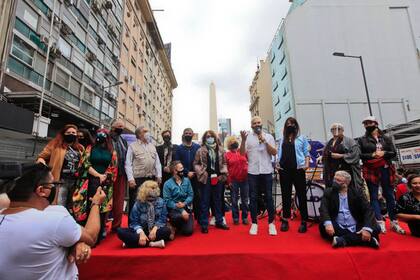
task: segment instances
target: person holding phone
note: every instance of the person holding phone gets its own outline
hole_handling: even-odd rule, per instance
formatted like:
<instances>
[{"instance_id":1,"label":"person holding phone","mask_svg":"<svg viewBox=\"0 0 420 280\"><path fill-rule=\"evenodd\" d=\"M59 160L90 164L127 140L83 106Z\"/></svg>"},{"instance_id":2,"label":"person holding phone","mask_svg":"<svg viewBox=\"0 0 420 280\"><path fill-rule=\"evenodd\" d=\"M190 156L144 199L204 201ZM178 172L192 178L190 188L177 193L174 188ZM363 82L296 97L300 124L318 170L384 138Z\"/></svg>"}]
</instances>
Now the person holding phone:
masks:
<instances>
[{"instance_id":1,"label":"person holding phone","mask_svg":"<svg viewBox=\"0 0 420 280\"><path fill-rule=\"evenodd\" d=\"M223 222L223 211L222 207L224 198L223 193L223 185L227 180L227 167L223 148L217 135L213 130L208 130L203 134L202 141L202 145L196 154L194 162L194 167L200 187L201 200L200 205L200 212L199 225L200 223L202 233L208 233L208 227L209 223L208 218L211 197L213 199L215 213L211 213L216 217L216 228L227 230L230 228Z\"/></svg>"}]
</instances>

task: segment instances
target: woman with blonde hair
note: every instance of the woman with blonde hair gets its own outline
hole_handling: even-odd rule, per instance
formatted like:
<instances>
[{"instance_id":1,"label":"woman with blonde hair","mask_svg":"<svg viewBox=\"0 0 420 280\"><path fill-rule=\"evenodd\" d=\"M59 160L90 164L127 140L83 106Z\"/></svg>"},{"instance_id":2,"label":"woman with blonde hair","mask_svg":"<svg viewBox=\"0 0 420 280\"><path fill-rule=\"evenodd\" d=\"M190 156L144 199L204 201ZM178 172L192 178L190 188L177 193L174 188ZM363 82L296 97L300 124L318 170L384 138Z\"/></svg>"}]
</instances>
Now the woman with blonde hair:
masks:
<instances>
[{"instance_id":1,"label":"woman with blonde hair","mask_svg":"<svg viewBox=\"0 0 420 280\"><path fill-rule=\"evenodd\" d=\"M142 184L138 191L137 199L131 212L129 228L118 228L117 232L119 239L123 241L123 247L133 248L144 247L148 247L165 248L165 241L169 241L171 236L171 231L167 224L167 210L165 202L160 196L160 189L158 183L154 181L148 180Z\"/></svg>"},{"instance_id":2,"label":"woman with blonde hair","mask_svg":"<svg viewBox=\"0 0 420 280\"><path fill-rule=\"evenodd\" d=\"M66 124L59 132L46 146L38 156L36 162L44 164L49 166L55 180L58 181L62 180L64 184L57 188L57 193L53 203L68 207L67 203L72 194L72 190L76 182L76 175L79 164L84 148L78 141L77 135L78 131L78 126L71 124Z\"/></svg>"}]
</instances>

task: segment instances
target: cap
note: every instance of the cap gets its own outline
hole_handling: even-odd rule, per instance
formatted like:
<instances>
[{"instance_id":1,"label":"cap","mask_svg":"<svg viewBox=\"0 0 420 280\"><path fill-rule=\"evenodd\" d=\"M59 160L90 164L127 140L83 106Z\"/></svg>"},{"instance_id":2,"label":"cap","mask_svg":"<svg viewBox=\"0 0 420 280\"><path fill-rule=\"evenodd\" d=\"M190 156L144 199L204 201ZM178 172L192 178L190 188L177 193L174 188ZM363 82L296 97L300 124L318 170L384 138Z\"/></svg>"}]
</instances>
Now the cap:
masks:
<instances>
[{"instance_id":1,"label":"cap","mask_svg":"<svg viewBox=\"0 0 420 280\"><path fill-rule=\"evenodd\" d=\"M362 123L369 122L367 121L372 122L376 122L374 123L378 124L378 122L376 118L374 117L376 116L369 116L365 118L364 118L362 122Z\"/></svg>"}]
</instances>

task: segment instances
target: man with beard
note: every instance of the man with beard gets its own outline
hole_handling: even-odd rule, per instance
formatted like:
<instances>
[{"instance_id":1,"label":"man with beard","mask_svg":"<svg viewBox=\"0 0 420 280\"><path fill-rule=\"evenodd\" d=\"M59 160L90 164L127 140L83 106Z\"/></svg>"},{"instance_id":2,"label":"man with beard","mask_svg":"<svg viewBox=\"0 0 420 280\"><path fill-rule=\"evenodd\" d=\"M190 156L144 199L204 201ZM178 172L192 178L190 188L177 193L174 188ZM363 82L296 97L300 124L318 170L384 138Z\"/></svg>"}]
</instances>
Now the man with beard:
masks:
<instances>
[{"instance_id":1,"label":"man with beard","mask_svg":"<svg viewBox=\"0 0 420 280\"><path fill-rule=\"evenodd\" d=\"M171 131L169 130L164 130L161 135L163 140L163 144L159 146L156 147L157 151L162 167L162 175L161 194L162 196L162 187L166 181L172 177L172 175L170 169L171 162L173 161L175 154L177 146L172 144L171 141Z\"/></svg>"}]
</instances>

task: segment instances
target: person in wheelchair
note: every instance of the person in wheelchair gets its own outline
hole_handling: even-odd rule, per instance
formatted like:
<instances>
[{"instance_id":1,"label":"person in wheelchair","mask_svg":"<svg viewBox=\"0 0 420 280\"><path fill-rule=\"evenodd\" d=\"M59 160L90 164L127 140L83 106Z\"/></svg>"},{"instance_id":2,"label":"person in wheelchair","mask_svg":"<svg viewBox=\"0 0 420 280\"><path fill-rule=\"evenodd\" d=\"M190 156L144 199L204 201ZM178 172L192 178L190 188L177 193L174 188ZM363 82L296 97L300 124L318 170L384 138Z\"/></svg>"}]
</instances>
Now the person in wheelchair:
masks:
<instances>
[{"instance_id":1,"label":"person in wheelchair","mask_svg":"<svg viewBox=\"0 0 420 280\"><path fill-rule=\"evenodd\" d=\"M323 162L323 176L326 187L331 187L333 182L336 171L342 170L346 171L351 175L352 179L351 185L356 186L363 186L363 180L361 176L360 159L360 149L356 141L351 138L344 135L344 126L339 123L333 123L330 130L333 137L327 142L322 155L318 160Z\"/></svg>"},{"instance_id":2,"label":"person in wheelchair","mask_svg":"<svg viewBox=\"0 0 420 280\"><path fill-rule=\"evenodd\" d=\"M349 188L351 181L351 175L345 171L336 171L333 181L332 187L326 189L321 202L320 212L321 216L321 221L319 225L320 234L325 239L332 241L332 247L336 248L348 246L368 246L374 248L380 248L379 237L380 228L376 221L375 216L371 208L369 203L360 188Z\"/></svg>"}]
</instances>

